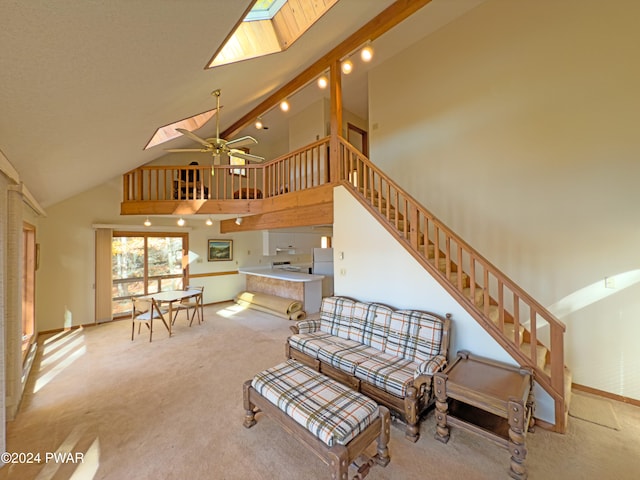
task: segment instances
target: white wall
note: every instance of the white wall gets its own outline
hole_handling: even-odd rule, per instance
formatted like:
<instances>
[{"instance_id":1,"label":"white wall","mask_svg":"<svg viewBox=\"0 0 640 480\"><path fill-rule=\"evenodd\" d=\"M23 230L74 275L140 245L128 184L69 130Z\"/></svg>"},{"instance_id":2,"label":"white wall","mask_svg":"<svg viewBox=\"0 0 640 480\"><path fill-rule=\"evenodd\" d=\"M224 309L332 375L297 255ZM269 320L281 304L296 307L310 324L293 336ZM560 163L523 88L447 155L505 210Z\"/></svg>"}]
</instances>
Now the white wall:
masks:
<instances>
[{"instance_id":1,"label":"white wall","mask_svg":"<svg viewBox=\"0 0 640 480\"><path fill-rule=\"evenodd\" d=\"M497 343L449 294L342 186L334 189L334 287L336 295L343 295L363 301L374 301L398 309L414 309L433 312L443 317L448 313L452 314L451 338L449 358L453 359L459 350L468 350L478 355L515 365L517 364ZM536 416L551 424L555 423L553 400L543 391L536 387Z\"/></svg>"},{"instance_id":2,"label":"white wall","mask_svg":"<svg viewBox=\"0 0 640 480\"><path fill-rule=\"evenodd\" d=\"M640 2L610 2L566 0L559 2L490 0L371 71L369 77L371 152L372 160L437 216L547 307L565 299L561 320L567 324L566 363L573 372L573 382L640 400L640 350L634 346L640 329L640 283L622 282L604 298L589 291L602 291L603 278L640 270L638 214L640 173L638 125L640 72L636 46L640 45ZM586 292L587 298L568 297L577 292Z\"/></svg>"},{"instance_id":3,"label":"white wall","mask_svg":"<svg viewBox=\"0 0 640 480\"><path fill-rule=\"evenodd\" d=\"M37 331L45 331L94 322L95 294L93 287L95 280L95 239L92 224L111 224L140 227L146 216L121 216L119 212L122 195L121 177L110 182L54 205L47 210L48 216L40 221L37 241L41 243L41 259L37 279L38 284L36 305ZM189 232L190 274L202 274L233 271L239 267L255 265L262 257L262 238L260 232L246 232L223 235L219 234L219 221L209 227L204 224L206 217L196 220L188 220L185 230ZM243 274L195 277L190 284L205 286L204 301L210 303L229 300L245 287ZM233 239L234 260L226 262L207 262L207 239ZM171 229L176 229L175 218L152 217L154 228L163 225Z\"/></svg>"},{"instance_id":4,"label":"white wall","mask_svg":"<svg viewBox=\"0 0 640 480\"><path fill-rule=\"evenodd\" d=\"M310 144L326 136L325 129L325 107L326 99L321 99L303 110L289 119L289 151L293 151Z\"/></svg>"}]
</instances>

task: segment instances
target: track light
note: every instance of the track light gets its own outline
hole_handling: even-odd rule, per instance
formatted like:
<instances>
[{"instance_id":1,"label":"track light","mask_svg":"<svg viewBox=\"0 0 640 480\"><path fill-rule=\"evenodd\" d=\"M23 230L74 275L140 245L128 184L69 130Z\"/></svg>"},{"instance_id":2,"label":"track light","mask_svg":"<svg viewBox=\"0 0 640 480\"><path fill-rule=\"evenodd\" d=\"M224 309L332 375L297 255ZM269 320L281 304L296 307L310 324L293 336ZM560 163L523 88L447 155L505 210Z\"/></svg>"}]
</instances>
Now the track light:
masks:
<instances>
[{"instance_id":1,"label":"track light","mask_svg":"<svg viewBox=\"0 0 640 480\"><path fill-rule=\"evenodd\" d=\"M341 69L344 74L349 74L352 72L353 68L353 64L351 60L347 59L348 60L343 61L341 65Z\"/></svg>"},{"instance_id":2,"label":"track light","mask_svg":"<svg viewBox=\"0 0 640 480\"><path fill-rule=\"evenodd\" d=\"M263 124L261 119L259 116L255 123L255 128L259 130L263 128Z\"/></svg>"},{"instance_id":3,"label":"track light","mask_svg":"<svg viewBox=\"0 0 640 480\"><path fill-rule=\"evenodd\" d=\"M243 221L242 217L237 217L235 221L236 226L237 225L241 225Z\"/></svg>"},{"instance_id":4,"label":"track light","mask_svg":"<svg viewBox=\"0 0 640 480\"><path fill-rule=\"evenodd\" d=\"M211 218L209 218L211 217L207 218L206 223L207 226L212 226L213 224L213 222Z\"/></svg>"},{"instance_id":5,"label":"track light","mask_svg":"<svg viewBox=\"0 0 640 480\"><path fill-rule=\"evenodd\" d=\"M151 222L148 217L147 217L145 221L144 222L144 226L148 227L151 226Z\"/></svg>"},{"instance_id":6,"label":"track light","mask_svg":"<svg viewBox=\"0 0 640 480\"><path fill-rule=\"evenodd\" d=\"M373 57L373 50L371 46L370 45L366 45L361 51L361 59L365 62L370 62Z\"/></svg>"},{"instance_id":7,"label":"track light","mask_svg":"<svg viewBox=\"0 0 640 480\"><path fill-rule=\"evenodd\" d=\"M319 77L317 83L319 88L324 89L328 86L328 79L326 75L323 75Z\"/></svg>"},{"instance_id":8,"label":"track light","mask_svg":"<svg viewBox=\"0 0 640 480\"><path fill-rule=\"evenodd\" d=\"M177 225L182 227L183 226L185 225L185 220L183 218L179 218L178 222L177 220Z\"/></svg>"},{"instance_id":9,"label":"track light","mask_svg":"<svg viewBox=\"0 0 640 480\"><path fill-rule=\"evenodd\" d=\"M280 109L284 112L288 112L290 108L289 102L285 99L280 104Z\"/></svg>"}]
</instances>

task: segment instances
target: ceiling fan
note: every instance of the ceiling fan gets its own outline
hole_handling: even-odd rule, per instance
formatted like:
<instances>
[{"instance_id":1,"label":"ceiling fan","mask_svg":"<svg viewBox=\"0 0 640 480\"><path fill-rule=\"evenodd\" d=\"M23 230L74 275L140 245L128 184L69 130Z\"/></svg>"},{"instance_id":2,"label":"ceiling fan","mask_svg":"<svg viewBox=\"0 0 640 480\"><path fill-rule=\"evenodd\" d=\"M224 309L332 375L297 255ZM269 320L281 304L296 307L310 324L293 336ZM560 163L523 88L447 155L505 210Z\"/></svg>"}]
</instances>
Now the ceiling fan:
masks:
<instances>
[{"instance_id":1,"label":"ceiling fan","mask_svg":"<svg viewBox=\"0 0 640 480\"><path fill-rule=\"evenodd\" d=\"M230 157L239 158L253 162L263 162L265 159L259 156L249 154L239 149L248 145L257 144L257 140L250 136L246 136L231 140L220 139L219 130L220 104L220 96L221 92L219 88L211 93L216 97L216 136L209 138L202 138L190 131L182 128L176 128L178 132L202 145L202 148L188 148L166 149L169 152L194 152L211 153L213 157L213 165L220 165L221 154L225 154Z\"/></svg>"}]
</instances>

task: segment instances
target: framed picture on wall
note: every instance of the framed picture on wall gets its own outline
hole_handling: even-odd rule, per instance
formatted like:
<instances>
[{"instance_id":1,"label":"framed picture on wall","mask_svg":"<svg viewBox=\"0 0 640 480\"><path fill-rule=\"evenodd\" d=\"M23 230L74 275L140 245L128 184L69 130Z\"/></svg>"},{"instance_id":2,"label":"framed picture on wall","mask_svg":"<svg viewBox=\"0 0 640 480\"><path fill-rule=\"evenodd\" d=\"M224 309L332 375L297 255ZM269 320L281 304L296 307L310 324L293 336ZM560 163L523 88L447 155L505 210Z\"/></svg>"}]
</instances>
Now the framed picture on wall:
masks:
<instances>
[{"instance_id":1,"label":"framed picture on wall","mask_svg":"<svg viewBox=\"0 0 640 480\"><path fill-rule=\"evenodd\" d=\"M228 261L233 259L233 240L208 240L208 261Z\"/></svg>"}]
</instances>

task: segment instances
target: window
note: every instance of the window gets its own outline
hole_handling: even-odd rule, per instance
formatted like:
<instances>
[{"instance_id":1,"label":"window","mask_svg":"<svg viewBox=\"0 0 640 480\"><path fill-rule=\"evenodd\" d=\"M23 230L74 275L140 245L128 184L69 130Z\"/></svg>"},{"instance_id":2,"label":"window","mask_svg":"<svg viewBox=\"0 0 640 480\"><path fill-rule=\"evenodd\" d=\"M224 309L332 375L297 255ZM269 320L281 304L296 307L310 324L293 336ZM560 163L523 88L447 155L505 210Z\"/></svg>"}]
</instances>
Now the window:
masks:
<instances>
[{"instance_id":1,"label":"window","mask_svg":"<svg viewBox=\"0 0 640 480\"><path fill-rule=\"evenodd\" d=\"M219 66L286 50L339 0L317 0L313 2L301 2L297 0L257 0L251 9L214 55L207 65L208 68Z\"/></svg>"},{"instance_id":2,"label":"window","mask_svg":"<svg viewBox=\"0 0 640 480\"><path fill-rule=\"evenodd\" d=\"M182 134L176 130L180 128L190 131L197 130L216 114L217 109L213 109L196 115L164 126L157 129L151 139L144 148L145 150L168 141L180 137Z\"/></svg>"},{"instance_id":3,"label":"window","mask_svg":"<svg viewBox=\"0 0 640 480\"><path fill-rule=\"evenodd\" d=\"M124 316L131 312L131 297L163 291L181 289L187 284L188 274L188 234L148 233L132 233L114 232L112 242L112 270L113 274L112 295L113 317Z\"/></svg>"}]
</instances>

